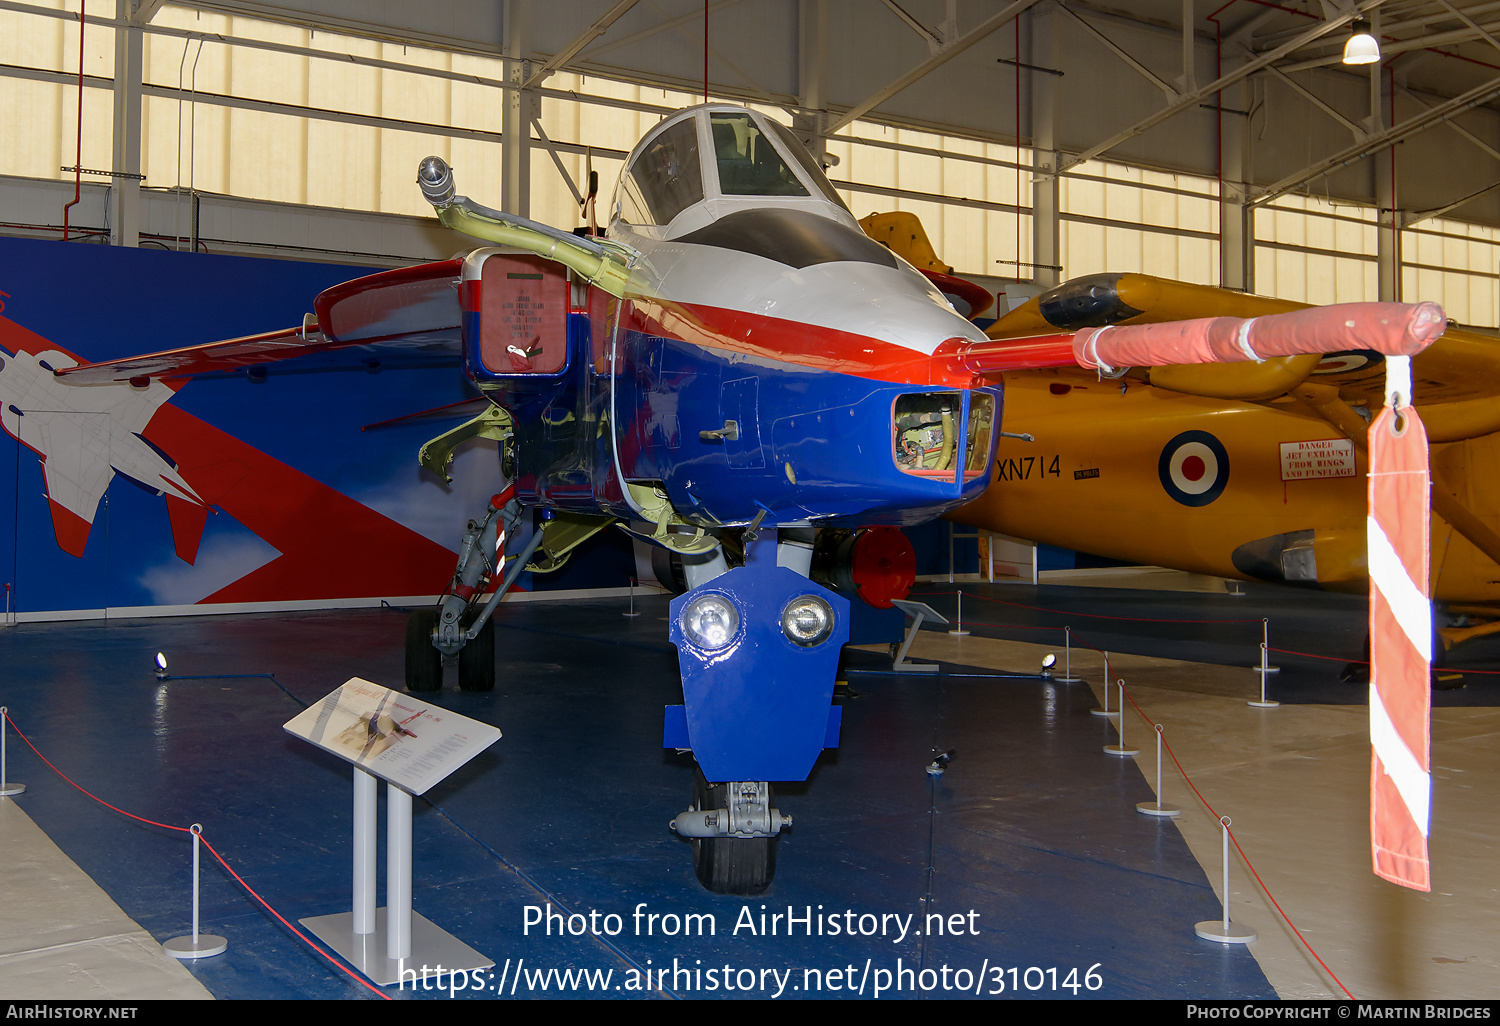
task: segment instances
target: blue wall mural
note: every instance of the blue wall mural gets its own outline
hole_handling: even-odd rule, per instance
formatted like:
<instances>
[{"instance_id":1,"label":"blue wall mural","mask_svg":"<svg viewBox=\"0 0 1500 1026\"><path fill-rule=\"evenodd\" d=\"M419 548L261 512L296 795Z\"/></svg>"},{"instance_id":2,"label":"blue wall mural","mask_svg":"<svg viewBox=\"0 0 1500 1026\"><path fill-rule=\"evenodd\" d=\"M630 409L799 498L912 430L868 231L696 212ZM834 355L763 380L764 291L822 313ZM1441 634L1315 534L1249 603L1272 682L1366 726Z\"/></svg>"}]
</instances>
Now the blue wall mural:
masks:
<instances>
[{"instance_id":1,"label":"blue wall mural","mask_svg":"<svg viewBox=\"0 0 1500 1026\"><path fill-rule=\"evenodd\" d=\"M320 290L368 273L369 268L0 238L0 501L0 583L10 583L13 608L25 618L109 609L112 615L193 608L270 608L433 595L447 583L465 520L480 513L499 482L494 443L472 443L457 452L451 487L416 466L417 447L462 419L411 416L474 397L456 358L423 356L373 369L352 358L310 357L272 366L263 374L234 371L148 387L55 385L51 369L297 326ZM634 572L630 546L623 536L601 538L562 572L521 582L542 589L623 586Z\"/></svg>"}]
</instances>

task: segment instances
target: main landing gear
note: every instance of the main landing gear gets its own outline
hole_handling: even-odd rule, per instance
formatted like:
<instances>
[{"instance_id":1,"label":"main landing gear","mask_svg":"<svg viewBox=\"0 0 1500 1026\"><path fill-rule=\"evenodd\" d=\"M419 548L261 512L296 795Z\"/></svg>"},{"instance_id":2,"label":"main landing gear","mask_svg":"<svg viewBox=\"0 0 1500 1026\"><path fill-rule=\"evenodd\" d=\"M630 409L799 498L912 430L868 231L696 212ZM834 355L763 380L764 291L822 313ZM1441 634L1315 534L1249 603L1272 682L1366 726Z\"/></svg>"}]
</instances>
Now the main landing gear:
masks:
<instances>
[{"instance_id":1,"label":"main landing gear","mask_svg":"<svg viewBox=\"0 0 1500 1026\"><path fill-rule=\"evenodd\" d=\"M506 564L505 540L514 536L522 510L511 487L493 497L482 519L468 521L454 577L436 606L415 610L408 620L405 648L406 687L412 692L431 692L441 688L444 662L457 660L459 685L463 691L480 692L493 690L496 678L495 627L490 615L541 542L543 532L538 529L523 550ZM507 571L499 587L489 597L486 593L497 572Z\"/></svg>"},{"instance_id":2,"label":"main landing gear","mask_svg":"<svg viewBox=\"0 0 1500 1026\"><path fill-rule=\"evenodd\" d=\"M433 644L432 639L437 623L437 612L432 609L421 609L412 613L408 621L406 644L406 682L408 690L415 692L437 691L441 688L444 656ZM481 692L493 690L496 679L495 629L493 621L486 620L477 635L460 649L457 656L460 690Z\"/></svg>"},{"instance_id":3,"label":"main landing gear","mask_svg":"<svg viewBox=\"0 0 1500 1026\"><path fill-rule=\"evenodd\" d=\"M529 540L516 551L505 551L518 535L523 511L512 486L491 498L483 518L468 521L453 579L435 606L414 611L408 621L405 652L407 688L413 692L440 690L444 663L457 662L459 687L466 692L492 691L496 678L496 636L491 614L525 568L537 573L553 572L563 566L577 547L613 522L612 518L546 510ZM490 586L503 570L503 580L492 591Z\"/></svg>"}]
</instances>

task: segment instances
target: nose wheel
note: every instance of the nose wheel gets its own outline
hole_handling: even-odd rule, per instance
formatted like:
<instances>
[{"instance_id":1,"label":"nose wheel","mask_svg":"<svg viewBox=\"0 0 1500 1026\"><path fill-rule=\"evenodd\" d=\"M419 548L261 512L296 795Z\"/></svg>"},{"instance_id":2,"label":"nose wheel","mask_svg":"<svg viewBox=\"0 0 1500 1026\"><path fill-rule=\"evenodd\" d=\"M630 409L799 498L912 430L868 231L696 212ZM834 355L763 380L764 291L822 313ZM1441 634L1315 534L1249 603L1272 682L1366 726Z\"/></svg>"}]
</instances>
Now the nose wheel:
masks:
<instances>
[{"instance_id":1,"label":"nose wheel","mask_svg":"<svg viewBox=\"0 0 1500 1026\"><path fill-rule=\"evenodd\" d=\"M764 836L690 836L695 872L702 886L713 893L747 896L762 894L771 885L775 873L777 835ZM746 782L709 784L698 770L691 811L680 815L673 825L681 834L691 828L700 833L717 827L719 820L730 817L731 797L743 809L758 810L776 817L781 825L790 825L790 817L782 817L769 807L774 798L769 784ZM712 814L701 819L696 813ZM705 818L708 822L698 831Z\"/></svg>"}]
</instances>

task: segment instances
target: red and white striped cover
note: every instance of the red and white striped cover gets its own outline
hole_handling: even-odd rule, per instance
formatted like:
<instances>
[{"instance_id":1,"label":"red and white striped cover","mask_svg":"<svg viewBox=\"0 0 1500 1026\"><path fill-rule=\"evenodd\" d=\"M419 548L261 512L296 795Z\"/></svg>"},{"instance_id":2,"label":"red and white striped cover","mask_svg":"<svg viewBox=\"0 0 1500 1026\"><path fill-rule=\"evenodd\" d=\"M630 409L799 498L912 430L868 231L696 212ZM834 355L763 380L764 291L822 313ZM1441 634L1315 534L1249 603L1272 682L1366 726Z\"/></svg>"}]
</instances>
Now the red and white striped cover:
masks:
<instances>
[{"instance_id":1,"label":"red and white striped cover","mask_svg":"<svg viewBox=\"0 0 1500 1026\"><path fill-rule=\"evenodd\" d=\"M1374 872L1385 879L1416 890L1431 890L1427 839L1430 817L1430 664L1433 639L1429 585L1429 475L1427 435L1413 407L1396 410L1387 405L1369 427L1369 478L1368 554L1370 578L1371 681L1369 703L1372 752L1371 793L1371 835Z\"/></svg>"}]
</instances>

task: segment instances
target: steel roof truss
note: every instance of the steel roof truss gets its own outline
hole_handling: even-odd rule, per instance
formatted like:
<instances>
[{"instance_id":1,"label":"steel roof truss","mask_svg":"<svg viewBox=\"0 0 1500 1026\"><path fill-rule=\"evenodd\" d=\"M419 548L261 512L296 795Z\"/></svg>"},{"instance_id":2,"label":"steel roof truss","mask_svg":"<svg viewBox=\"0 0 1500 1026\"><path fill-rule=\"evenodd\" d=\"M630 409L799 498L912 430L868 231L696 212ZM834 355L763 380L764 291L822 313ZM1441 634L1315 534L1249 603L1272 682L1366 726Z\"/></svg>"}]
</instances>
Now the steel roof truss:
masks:
<instances>
[{"instance_id":1,"label":"steel roof truss","mask_svg":"<svg viewBox=\"0 0 1500 1026\"><path fill-rule=\"evenodd\" d=\"M971 31L954 41L952 45L857 104L830 125L824 134L831 135L881 104L992 33L1007 24L1025 10L1035 5L1041 0L1016 0Z\"/></svg>"}]
</instances>

